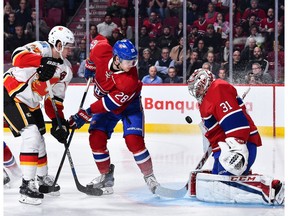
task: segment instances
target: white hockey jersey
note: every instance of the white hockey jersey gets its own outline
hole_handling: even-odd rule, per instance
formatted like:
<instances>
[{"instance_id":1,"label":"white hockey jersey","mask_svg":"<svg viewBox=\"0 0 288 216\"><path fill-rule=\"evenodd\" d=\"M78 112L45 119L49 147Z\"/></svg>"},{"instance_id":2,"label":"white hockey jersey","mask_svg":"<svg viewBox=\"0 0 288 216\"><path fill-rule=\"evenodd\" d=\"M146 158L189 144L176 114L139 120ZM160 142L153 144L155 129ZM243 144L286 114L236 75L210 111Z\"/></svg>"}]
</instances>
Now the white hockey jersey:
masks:
<instances>
[{"instance_id":1,"label":"white hockey jersey","mask_svg":"<svg viewBox=\"0 0 288 216\"><path fill-rule=\"evenodd\" d=\"M4 73L4 85L9 95L14 98L15 101L24 103L32 109L30 110L36 109L40 107L40 103L45 97L45 106L46 114L51 118L55 117L53 113L54 113L48 93L47 84L38 80L38 75L36 71L40 64L42 57L52 57L52 50L48 42L44 41L35 41L15 50L12 55L12 63L14 67L10 68L7 72ZM63 117L63 101L65 97L65 92L67 87L73 76L70 62L65 58L62 64L58 66L54 75L49 81L51 85L54 96L57 106L60 116ZM46 103L47 99L49 99L48 106ZM46 108L48 108L48 114Z\"/></svg>"}]
</instances>

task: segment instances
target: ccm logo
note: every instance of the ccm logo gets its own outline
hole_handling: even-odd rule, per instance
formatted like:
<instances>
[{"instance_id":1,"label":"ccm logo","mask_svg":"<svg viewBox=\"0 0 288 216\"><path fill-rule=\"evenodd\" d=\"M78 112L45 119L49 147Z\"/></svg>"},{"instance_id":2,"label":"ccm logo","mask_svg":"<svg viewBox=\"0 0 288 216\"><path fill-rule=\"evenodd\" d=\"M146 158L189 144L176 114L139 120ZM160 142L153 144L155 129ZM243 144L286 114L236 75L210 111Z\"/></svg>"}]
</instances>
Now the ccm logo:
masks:
<instances>
[{"instance_id":1,"label":"ccm logo","mask_svg":"<svg viewBox=\"0 0 288 216\"><path fill-rule=\"evenodd\" d=\"M247 182L251 181L255 181L257 177L255 176L231 176L230 179L232 181L241 181L246 182L249 181Z\"/></svg>"}]
</instances>

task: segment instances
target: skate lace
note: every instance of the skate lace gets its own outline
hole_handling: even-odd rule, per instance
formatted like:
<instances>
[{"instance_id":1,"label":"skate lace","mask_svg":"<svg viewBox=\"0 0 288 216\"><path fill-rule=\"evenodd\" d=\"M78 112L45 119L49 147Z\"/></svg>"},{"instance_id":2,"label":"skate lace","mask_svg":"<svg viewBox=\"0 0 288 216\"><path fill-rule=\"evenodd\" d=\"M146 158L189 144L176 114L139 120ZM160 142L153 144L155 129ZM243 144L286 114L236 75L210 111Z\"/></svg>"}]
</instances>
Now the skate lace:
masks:
<instances>
[{"instance_id":1,"label":"skate lace","mask_svg":"<svg viewBox=\"0 0 288 216\"><path fill-rule=\"evenodd\" d=\"M114 184L114 180L113 175L109 174L103 174L99 176L92 180L88 185L94 185L92 186L100 188L105 187L112 187Z\"/></svg>"},{"instance_id":2,"label":"skate lace","mask_svg":"<svg viewBox=\"0 0 288 216\"><path fill-rule=\"evenodd\" d=\"M105 178L105 174L103 174L93 179L90 184L96 184L102 182L104 182Z\"/></svg>"},{"instance_id":3,"label":"skate lace","mask_svg":"<svg viewBox=\"0 0 288 216\"><path fill-rule=\"evenodd\" d=\"M31 191L38 193L38 190L36 186L35 181L34 179L33 179L29 181L28 186Z\"/></svg>"},{"instance_id":4,"label":"skate lace","mask_svg":"<svg viewBox=\"0 0 288 216\"><path fill-rule=\"evenodd\" d=\"M159 185L159 184L156 179L154 175L152 173L152 175L145 177L145 180L150 189L153 189Z\"/></svg>"},{"instance_id":5,"label":"skate lace","mask_svg":"<svg viewBox=\"0 0 288 216\"><path fill-rule=\"evenodd\" d=\"M38 176L39 184L39 185L52 186L54 182L54 177L49 175L45 175L47 176L39 177Z\"/></svg>"}]
</instances>

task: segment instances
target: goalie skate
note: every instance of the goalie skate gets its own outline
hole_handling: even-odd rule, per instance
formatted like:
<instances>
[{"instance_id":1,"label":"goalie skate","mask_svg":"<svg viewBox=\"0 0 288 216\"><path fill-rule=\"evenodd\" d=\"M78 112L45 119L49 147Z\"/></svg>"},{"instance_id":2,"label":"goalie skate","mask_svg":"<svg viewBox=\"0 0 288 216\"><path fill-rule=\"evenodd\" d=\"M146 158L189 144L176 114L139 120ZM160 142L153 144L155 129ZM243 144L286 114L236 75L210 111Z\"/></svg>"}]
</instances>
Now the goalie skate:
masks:
<instances>
[{"instance_id":1,"label":"goalie skate","mask_svg":"<svg viewBox=\"0 0 288 216\"><path fill-rule=\"evenodd\" d=\"M155 193L156 188L160 185L157 181L154 175L155 174L151 174L147 176L144 176L144 179L150 190L154 195Z\"/></svg>"},{"instance_id":2,"label":"goalie skate","mask_svg":"<svg viewBox=\"0 0 288 216\"><path fill-rule=\"evenodd\" d=\"M44 187L49 187L53 185L54 181L54 177L50 176L51 175L48 175L44 176L37 176L38 185ZM54 188L54 191L53 191L49 193L46 193L52 196L60 196L60 187L57 183Z\"/></svg>"},{"instance_id":3,"label":"goalie skate","mask_svg":"<svg viewBox=\"0 0 288 216\"><path fill-rule=\"evenodd\" d=\"M100 176L94 179L88 184L87 185L88 188L98 188L102 190L103 191L103 195L106 195L113 194L114 178L114 170L115 166L112 164L111 163L109 170L110 171L106 174L103 174Z\"/></svg>"},{"instance_id":4,"label":"goalie skate","mask_svg":"<svg viewBox=\"0 0 288 216\"><path fill-rule=\"evenodd\" d=\"M42 193L39 193L37 188L35 184L35 180L34 179L26 181L27 180L22 179L22 184L20 187L20 194L19 202L26 204L34 205L38 205L42 203L42 198L43 200L44 196Z\"/></svg>"}]
</instances>

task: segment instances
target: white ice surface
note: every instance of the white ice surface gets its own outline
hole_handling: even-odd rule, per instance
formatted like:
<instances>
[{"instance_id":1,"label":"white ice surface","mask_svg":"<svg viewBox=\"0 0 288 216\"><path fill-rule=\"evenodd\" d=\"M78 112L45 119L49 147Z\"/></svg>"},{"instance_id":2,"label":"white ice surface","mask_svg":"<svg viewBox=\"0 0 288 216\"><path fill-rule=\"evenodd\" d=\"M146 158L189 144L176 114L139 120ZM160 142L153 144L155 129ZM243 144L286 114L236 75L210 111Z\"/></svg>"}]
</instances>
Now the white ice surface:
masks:
<instances>
[{"instance_id":1,"label":"white ice surface","mask_svg":"<svg viewBox=\"0 0 288 216\"><path fill-rule=\"evenodd\" d=\"M80 192L76 189L69 164L66 158L58 183L61 187L61 196L53 197L46 195L41 205L37 206L26 205L18 202L20 181L16 180L10 184L10 188L4 188L4 204L3 210L5 216L47 216L87 216L91 215L98 216L151 216L155 215L176 216L186 215L209 216L280 216L284 216L284 208L261 205L227 204L204 203L188 196L181 199L171 199L155 197L149 191L137 166L131 154L128 150L120 133L115 133L109 142L108 147L110 151L111 160L115 165L115 178L114 195L95 197L89 196ZM164 186L176 189L185 185L190 171L194 169L203 153L201 136L177 134L148 134L146 136L146 145L152 157L155 175L160 183ZM254 173L268 174L284 180L284 139L263 138L263 147L258 148L258 157L253 168ZM85 185L99 174L92 157L88 141L88 133L79 133L75 132L70 150L78 178L81 184ZM45 135L47 145L49 174L55 175L64 151L64 146L58 143L49 133ZM21 138L15 138L9 133L4 133L4 139L16 157L19 164L18 156L20 150ZM213 161L211 157L203 168L211 168Z\"/></svg>"}]
</instances>

